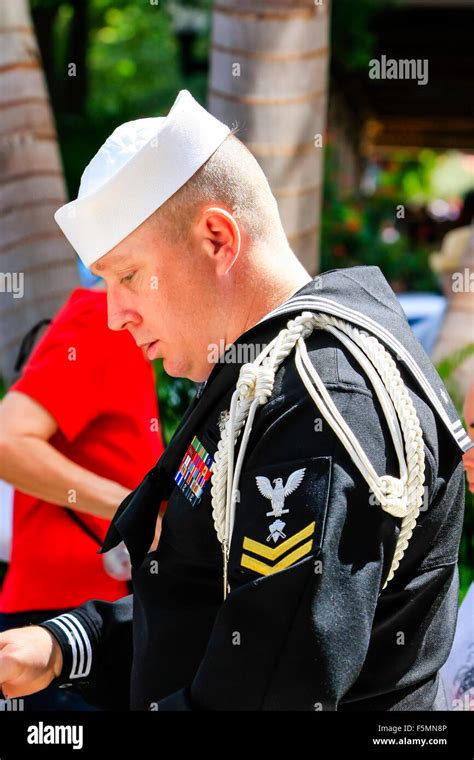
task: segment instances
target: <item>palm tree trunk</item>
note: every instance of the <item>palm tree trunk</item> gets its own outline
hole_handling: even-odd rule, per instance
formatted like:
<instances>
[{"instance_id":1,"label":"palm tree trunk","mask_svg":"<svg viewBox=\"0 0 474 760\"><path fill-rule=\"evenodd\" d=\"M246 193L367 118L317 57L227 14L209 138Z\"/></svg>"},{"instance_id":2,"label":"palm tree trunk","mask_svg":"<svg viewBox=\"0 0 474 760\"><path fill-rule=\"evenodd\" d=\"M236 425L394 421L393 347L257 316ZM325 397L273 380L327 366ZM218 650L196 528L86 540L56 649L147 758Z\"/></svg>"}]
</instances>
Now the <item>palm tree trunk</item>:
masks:
<instances>
[{"instance_id":1,"label":"palm tree trunk","mask_svg":"<svg viewBox=\"0 0 474 760\"><path fill-rule=\"evenodd\" d=\"M13 367L20 342L28 330L41 319L53 316L71 290L79 282L74 253L54 220L54 211L67 200L54 125L34 33L26 0L17 0L0 4L0 181L0 374L8 385L14 378Z\"/></svg>"},{"instance_id":2,"label":"palm tree trunk","mask_svg":"<svg viewBox=\"0 0 474 760\"><path fill-rule=\"evenodd\" d=\"M329 43L329 1L324 0L216 0L213 12L213 29L209 97L209 111L230 125L239 124L238 137L244 142L262 166L278 203L283 224L290 246L313 276L319 271L319 243L323 166L323 148L327 103L327 74Z\"/></svg>"}]
</instances>

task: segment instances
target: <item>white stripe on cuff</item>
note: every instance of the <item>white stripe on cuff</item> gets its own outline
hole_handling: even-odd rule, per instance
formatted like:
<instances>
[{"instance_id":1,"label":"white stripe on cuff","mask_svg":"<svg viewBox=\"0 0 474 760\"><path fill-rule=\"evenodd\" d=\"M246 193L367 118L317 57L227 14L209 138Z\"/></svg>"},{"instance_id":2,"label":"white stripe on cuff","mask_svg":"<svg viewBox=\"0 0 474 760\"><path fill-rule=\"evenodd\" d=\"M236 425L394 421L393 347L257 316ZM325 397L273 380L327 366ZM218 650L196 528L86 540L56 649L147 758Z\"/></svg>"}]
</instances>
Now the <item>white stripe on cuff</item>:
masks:
<instances>
[{"instance_id":1,"label":"white stripe on cuff","mask_svg":"<svg viewBox=\"0 0 474 760\"><path fill-rule=\"evenodd\" d=\"M92 650L90 642L86 632L83 626L77 618L70 613L66 613L48 621L56 624L65 634L71 647L72 657L72 667L68 678L78 678L87 676L90 672L92 663ZM84 668L84 661L86 652L87 654L87 660Z\"/></svg>"}]
</instances>

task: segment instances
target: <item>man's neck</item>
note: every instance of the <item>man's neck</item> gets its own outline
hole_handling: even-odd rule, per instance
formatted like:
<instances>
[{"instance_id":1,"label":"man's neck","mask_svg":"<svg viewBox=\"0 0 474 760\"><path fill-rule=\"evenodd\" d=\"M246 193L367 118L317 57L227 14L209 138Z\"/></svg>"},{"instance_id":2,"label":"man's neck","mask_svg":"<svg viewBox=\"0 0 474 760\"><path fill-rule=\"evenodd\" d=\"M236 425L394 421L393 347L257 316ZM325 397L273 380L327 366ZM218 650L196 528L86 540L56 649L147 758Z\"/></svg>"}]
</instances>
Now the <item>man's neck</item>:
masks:
<instances>
[{"instance_id":1,"label":"man's neck","mask_svg":"<svg viewBox=\"0 0 474 760\"><path fill-rule=\"evenodd\" d=\"M244 329L247 329L260 321L271 312L289 299L313 278L307 278L302 281L293 284L289 287L283 288L270 299L266 303L261 309L257 319L254 317L252 324Z\"/></svg>"},{"instance_id":2,"label":"man's neck","mask_svg":"<svg viewBox=\"0 0 474 760\"><path fill-rule=\"evenodd\" d=\"M302 266L294 271L281 278L266 279L265 288L252 288L252 297L248 299L246 311L234 328L235 334L226 337L228 345L260 321L269 313L287 300L305 285L313 279Z\"/></svg>"}]
</instances>

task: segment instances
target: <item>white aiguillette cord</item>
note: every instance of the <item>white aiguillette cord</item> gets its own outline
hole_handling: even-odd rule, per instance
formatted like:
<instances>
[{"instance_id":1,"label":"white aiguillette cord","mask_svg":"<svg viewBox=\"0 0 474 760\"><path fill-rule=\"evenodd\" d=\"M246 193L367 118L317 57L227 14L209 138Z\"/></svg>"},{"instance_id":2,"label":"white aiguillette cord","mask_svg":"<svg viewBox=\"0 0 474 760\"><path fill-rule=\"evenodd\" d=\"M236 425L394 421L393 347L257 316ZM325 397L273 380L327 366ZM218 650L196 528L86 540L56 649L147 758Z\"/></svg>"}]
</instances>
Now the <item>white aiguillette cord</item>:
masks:
<instances>
[{"instance_id":1,"label":"white aiguillette cord","mask_svg":"<svg viewBox=\"0 0 474 760\"><path fill-rule=\"evenodd\" d=\"M222 545L223 559L224 600L230 591L227 571L242 464L257 408L271 397L276 370L295 348L295 364L301 379L317 408L342 443L369 486L383 510L402 520L392 563L383 590L394 576L410 540L423 502L425 465L424 448L421 426L413 403L394 361L389 353L377 338L345 321L328 314L305 311L286 325L258 356L254 362L243 365L231 401L228 420L223 428L215 456L211 479L212 513L217 536ZM377 474L356 437L339 412L308 356L305 340L315 329L324 329L334 334L355 357L369 378L382 407L394 444L399 464L400 478ZM234 448L243 427L244 431L238 457L234 469Z\"/></svg>"}]
</instances>

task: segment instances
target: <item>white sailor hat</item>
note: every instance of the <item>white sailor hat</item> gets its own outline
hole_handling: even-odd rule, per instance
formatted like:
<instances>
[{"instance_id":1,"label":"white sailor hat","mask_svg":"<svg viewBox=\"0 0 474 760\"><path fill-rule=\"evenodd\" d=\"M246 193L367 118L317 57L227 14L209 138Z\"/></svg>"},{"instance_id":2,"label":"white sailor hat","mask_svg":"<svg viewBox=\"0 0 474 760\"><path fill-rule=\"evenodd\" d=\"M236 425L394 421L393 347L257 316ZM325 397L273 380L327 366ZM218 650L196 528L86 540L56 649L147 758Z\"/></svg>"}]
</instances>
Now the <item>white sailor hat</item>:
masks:
<instances>
[{"instance_id":1,"label":"white sailor hat","mask_svg":"<svg viewBox=\"0 0 474 760\"><path fill-rule=\"evenodd\" d=\"M110 135L83 172L77 199L62 206L54 214L55 219L85 265L89 267L125 238L188 181L216 150L230 132L229 127L208 113L192 96L188 90L181 90L167 116L138 119L122 124Z\"/></svg>"}]
</instances>

